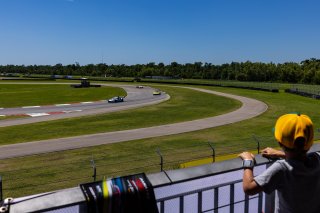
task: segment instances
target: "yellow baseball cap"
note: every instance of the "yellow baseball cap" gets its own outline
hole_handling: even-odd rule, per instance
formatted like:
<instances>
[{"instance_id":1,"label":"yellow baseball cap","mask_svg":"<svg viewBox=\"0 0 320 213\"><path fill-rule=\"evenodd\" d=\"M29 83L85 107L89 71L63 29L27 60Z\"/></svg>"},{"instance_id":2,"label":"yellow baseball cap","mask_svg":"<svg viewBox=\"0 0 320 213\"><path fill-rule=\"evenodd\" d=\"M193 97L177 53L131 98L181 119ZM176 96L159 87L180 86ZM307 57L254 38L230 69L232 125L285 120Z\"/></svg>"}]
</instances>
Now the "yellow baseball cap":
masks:
<instances>
[{"instance_id":1,"label":"yellow baseball cap","mask_svg":"<svg viewBox=\"0 0 320 213\"><path fill-rule=\"evenodd\" d=\"M307 115L299 114L286 114L277 119L275 130L275 137L277 141L286 147L292 149L294 149L294 143L297 138L304 138L305 142L304 146L304 150L309 150L313 143L313 138L314 134L313 129L313 124L311 120Z\"/></svg>"}]
</instances>

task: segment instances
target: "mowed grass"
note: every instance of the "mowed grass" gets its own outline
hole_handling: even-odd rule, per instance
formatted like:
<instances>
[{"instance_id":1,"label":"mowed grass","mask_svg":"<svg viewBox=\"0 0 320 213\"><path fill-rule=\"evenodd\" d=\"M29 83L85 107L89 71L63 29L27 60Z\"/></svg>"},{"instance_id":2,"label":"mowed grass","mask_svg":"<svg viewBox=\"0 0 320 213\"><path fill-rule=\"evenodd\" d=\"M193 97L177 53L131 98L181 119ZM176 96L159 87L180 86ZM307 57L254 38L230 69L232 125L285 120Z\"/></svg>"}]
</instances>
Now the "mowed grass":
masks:
<instances>
[{"instance_id":1,"label":"mowed grass","mask_svg":"<svg viewBox=\"0 0 320 213\"><path fill-rule=\"evenodd\" d=\"M46 84L48 85L24 84L0 84L0 107L4 108L12 107L42 105L59 104L77 102L86 101L90 101L105 100L111 97L121 95L119 96L123 96L127 93L123 89L116 87L84 88L80 88L76 89L69 86L71 85ZM74 81L73 84L77 84Z\"/></svg>"},{"instance_id":2,"label":"mowed grass","mask_svg":"<svg viewBox=\"0 0 320 213\"><path fill-rule=\"evenodd\" d=\"M143 140L127 142L105 146L98 146L96 147L58 152L26 157L1 160L0 167L1 174L3 178L4 196L6 197L11 196L15 197L59 189L67 187L74 187L81 183L93 181L92 175L93 173L90 160L94 159L97 169L97 179L100 180L106 177L112 177L139 172L160 172L159 159L156 153L156 149L160 149L164 156L166 169L173 168L178 168L178 165L186 159L197 159L200 150L205 158L211 155L206 143L193 145L192 143L183 144L165 140L160 143L153 139L148 140Z\"/></svg>"},{"instance_id":3,"label":"mowed grass","mask_svg":"<svg viewBox=\"0 0 320 213\"><path fill-rule=\"evenodd\" d=\"M240 89L223 88L215 87L205 87L203 88L255 98L268 104L269 108L267 112L260 116L249 120L220 127L176 135L127 142L74 150L65 151L13 159L1 160L0 166L0 170L4 180L4 193L5 197L26 195L68 187L73 187L83 182L92 181L92 171L90 160L95 159L98 175L98 179L120 175L131 174L142 171L147 173L154 172L158 172L160 168L159 164L160 160L155 150L159 148L164 156L165 169L173 169L178 168L179 164L185 162L209 157L212 153L207 141L211 141L215 148L217 156L235 154L230 156L235 157L237 153L247 150L256 150L256 144L252 137L254 133L261 141L261 147L269 146L278 147L273 138L273 133L272 129L277 117L283 114L293 112L300 112L310 115L314 122L316 128L318 128L320 123L319 112L319 100L312 99L284 93L273 93ZM316 133L318 139L320 134Z\"/></svg>"},{"instance_id":4,"label":"mowed grass","mask_svg":"<svg viewBox=\"0 0 320 213\"><path fill-rule=\"evenodd\" d=\"M157 105L145 107L138 109L92 116L59 120L54 121L0 128L0 145L56 138L106 132L152 126L171 123L186 121L213 116L232 111L241 106L240 102L232 99L192 90L172 87L162 87L161 89L166 91L171 96L170 100Z\"/></svg>"}]
</instances>

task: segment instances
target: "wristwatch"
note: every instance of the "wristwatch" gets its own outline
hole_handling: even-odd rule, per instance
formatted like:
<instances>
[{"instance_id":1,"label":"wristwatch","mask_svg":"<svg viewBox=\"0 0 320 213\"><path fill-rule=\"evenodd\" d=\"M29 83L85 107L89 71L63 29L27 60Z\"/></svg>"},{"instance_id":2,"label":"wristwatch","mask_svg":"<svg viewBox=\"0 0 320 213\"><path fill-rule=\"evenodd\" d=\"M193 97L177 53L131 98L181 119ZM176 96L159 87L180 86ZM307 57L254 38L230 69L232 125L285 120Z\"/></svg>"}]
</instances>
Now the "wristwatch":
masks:
<instances>
[{"instance_id":1,"label":"wristwatch","mask_svg":"<svg viewBox=\"0 0 320 213\"><path fill-rule=\"evenodd\" d=\"M247 160L243 160L243 166L244 170L246 168L250 168L251 170L254 166L254 160L250 160L246 159Z\"/></svg>"}]
</instances>

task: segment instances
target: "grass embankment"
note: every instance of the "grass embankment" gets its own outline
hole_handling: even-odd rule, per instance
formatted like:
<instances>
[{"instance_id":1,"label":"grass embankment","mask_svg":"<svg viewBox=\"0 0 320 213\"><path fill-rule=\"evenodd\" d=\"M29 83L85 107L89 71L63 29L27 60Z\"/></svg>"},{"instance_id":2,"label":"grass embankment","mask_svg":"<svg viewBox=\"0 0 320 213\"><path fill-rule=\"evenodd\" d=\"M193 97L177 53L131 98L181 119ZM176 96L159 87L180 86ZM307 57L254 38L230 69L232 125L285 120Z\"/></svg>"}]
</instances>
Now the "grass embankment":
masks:
<instances>
[{"instance_id":1,"label":"grass embankment","mask_svg":"<svg viewBox=\"0 0 320 213\"><path fill-rule=\"evenodd\" d=\"M155 172L160 170L159 159L155 151L159 147L164 157L165 169L177 168L180 163L196 159L209 157L212 153L206 141L213 141L217 156L227 154L238 153L245 150L254 150L256 146L255 142L252 138L252 134L256 134L261 140L261 146L277 146L273 139L273 134L272 129L277 117L285 113L295 112L299 112L307 114L311 116L316 127L319 127L320 121L318 113L319 100L312 99L284 93L272 93L266 92L227 88L213 87L206 87L204 88L255 98L263 101L268 104L269 108L267 112L260 116L246 121L220 127L176 135L155 138L100 146L89 148L53 153L14 159L2 160L0 164L1 172L4 177L4 182L5 196L18 196L57 189L65 187L69 187L77 185L82 182L91 181L92 170L90 166L90 161L93 156L97 165L98 179L137 172Z\"/></svg>"},{"instance_id":2,"label":"grass embankment","mask_svg":"<svg viewBox=\"0 0 320 213\"><path fill-rule=\"evenodd\" d=\"M85 117L67 119L16 126L0 128L0 145L47 139L89 134L144 127L185 121L212 116L228 112L240 107L241 103L235 100L187 89L177 88L169 88L163 87L171 96L170 100L160 104L133 110L98 115Z\"/></svg>"},{"instance_id":3,"label":"grass embankment","mask_svg":"<svg viewBox=\"0 0 320 213\"><path fill-rule=\"evenodd\" d=\"M69 86L71 85L47 85L25 84L0 84L0 107L6 107L4 108L12 107L42 105L59 104L76 102L87 101L92 101L105 100L111 97L121 95L119 96L123 96L127 93L123 89L119 88L110 87L90 88L80 88L76 89Z\"/></svg>"}]
</instances>

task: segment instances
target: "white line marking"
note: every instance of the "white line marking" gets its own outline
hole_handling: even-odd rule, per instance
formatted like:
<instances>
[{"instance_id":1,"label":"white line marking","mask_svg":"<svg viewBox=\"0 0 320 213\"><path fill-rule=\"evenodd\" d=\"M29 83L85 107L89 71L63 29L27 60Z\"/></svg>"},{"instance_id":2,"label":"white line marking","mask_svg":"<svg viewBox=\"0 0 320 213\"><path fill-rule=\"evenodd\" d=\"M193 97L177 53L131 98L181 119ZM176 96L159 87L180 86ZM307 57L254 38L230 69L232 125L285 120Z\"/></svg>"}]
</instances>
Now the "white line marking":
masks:
<instances>
[{"instance_id":1,"label":"white line marking","mask_svg":"<svg viewBox=\"0 0 320 213\"><path fill-rule=\"evenodd\" d=\"M0 115L0 117L6 117L6 115Z\"/></svg>"},{"instance_id":2,"label":"white line marking","mask_svg":"<svg viewBox=\"0 0 320 213\"><path fill-rule=\"evenodd\" d=\"M0 110L3 110L5 108L0 108Z\"/></svg>"},{"instance_id":3,"label":"white line marking","mask_svg":"<svg viewBox=\"0 0 320 213\"><path fill-rule=\"evenodd\" d=\"M28 113L26 114L32 117L37 117L51 115L47 113Z\"/></svg>"},{"instance_id":4,"label":"white line marking","mask_svg":"<svg viewBox=\"0 0 320 213\"><path fill-rule=\"evenodd\" d=\"M89 104L94 102L81 102L81 104Z\"/></svg>"},{"instance_id":5,"label":"white line marking","mask_svg":"<svg viewBox=\"0 0 320 213\"><path fill-rule=\"evenodd\" d=\"M68 113L77 112L81 112L83 110L72 110L70 111L63 111L61 112Z\"/></svg>"},{"instance_id":6,"label":"white line marking","mask_svg":"<svg viewBox=\"0 0 320 213\"><path fill-rule=\"evenodd\" d=\"M21 107L25 109L30 108L38 108L42 106L24 106L26 107Z\"/></svg>"},{"instance_id":7,"label":"white line marking","mask_svg":"<svg viewBox=\"0 0 320 213\"><path fill-rule=\"evenodd\" d=\"M62 106L68 106L72 104L55 104L55 106L59 106L57 107Z\"/></svg>"}]
</instances>

